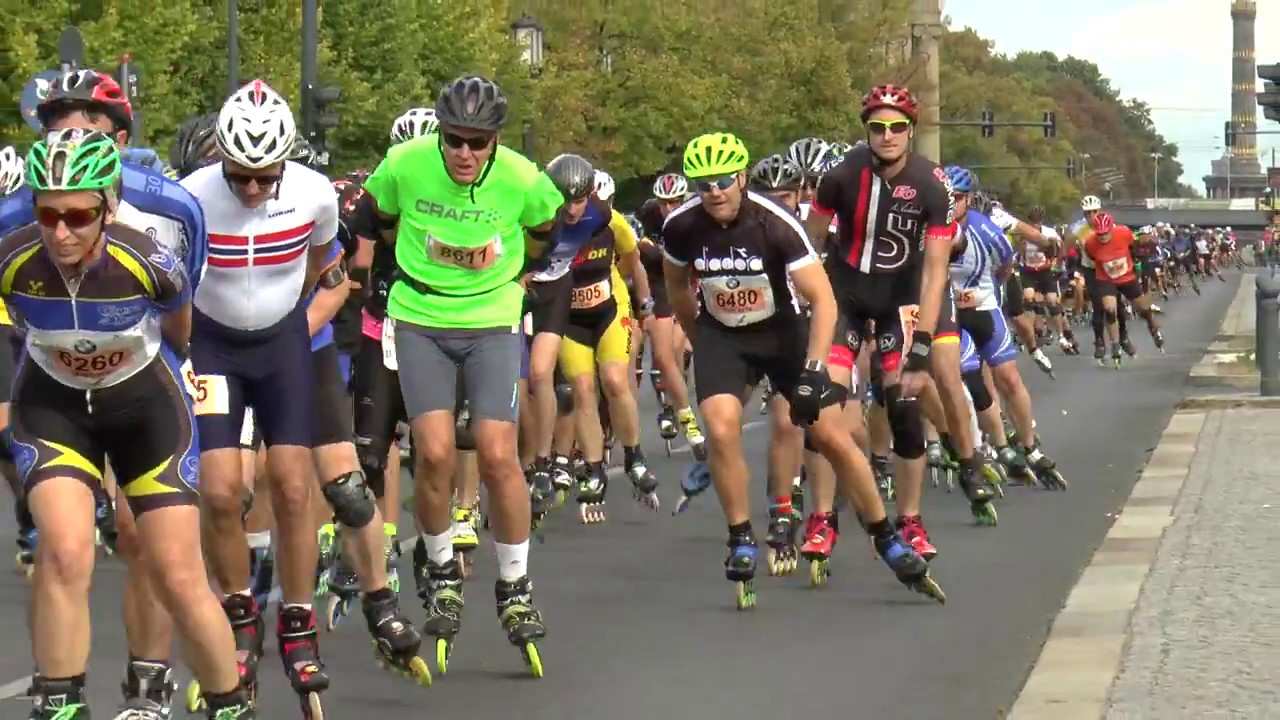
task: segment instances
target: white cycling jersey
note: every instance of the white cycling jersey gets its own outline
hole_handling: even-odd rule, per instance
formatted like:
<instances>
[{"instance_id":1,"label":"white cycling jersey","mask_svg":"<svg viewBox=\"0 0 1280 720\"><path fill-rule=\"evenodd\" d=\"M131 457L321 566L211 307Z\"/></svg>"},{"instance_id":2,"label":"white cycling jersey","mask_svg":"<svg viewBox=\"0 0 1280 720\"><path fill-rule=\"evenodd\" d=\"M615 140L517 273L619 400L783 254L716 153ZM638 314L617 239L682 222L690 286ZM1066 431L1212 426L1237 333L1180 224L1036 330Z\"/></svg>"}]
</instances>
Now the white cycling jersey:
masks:
<instances>
[{"instance_id":1,"label":"white cycling jersey","mask_svg":"<svg viewBox=\"0 0 1280 720\"><path fill-rule=\"evenodd\" d=\"M996 207L992 207L988 216L991 221L1005 233L1011 232L1018 225L1018 220L1013 216L1002 208Z\"/></svg>"},{"instance_id":2,"label":"white cycling jersey","mask_svg":"<svg viewBox=\"0 0 1280 720\"><path fill-rule=\"evenodd\" d=\"M203 206L209 238L207 270L196 293L195 307L222 326L242 330L258 330L277 324L298 305L308 265L309 249L334 241L338 224L337 195L327 177L299 164L287 161L275 196L256 209L245 208L229 188L220 163L202 168L180 182Z\"/></svg>"}]
</instances>

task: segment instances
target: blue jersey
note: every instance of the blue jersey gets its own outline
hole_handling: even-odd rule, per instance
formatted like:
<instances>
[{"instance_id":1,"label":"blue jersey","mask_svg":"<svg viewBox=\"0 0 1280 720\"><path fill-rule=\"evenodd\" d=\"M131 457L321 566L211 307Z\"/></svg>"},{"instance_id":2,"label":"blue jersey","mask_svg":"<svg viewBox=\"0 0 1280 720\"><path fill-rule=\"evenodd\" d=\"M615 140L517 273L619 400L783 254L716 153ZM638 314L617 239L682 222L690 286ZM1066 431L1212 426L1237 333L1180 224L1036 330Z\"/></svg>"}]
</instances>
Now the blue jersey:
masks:
<instances>
[{"instance_id":1,"label":"blue jersey","mask_svg":"<svg viewBox=\"0 0 1280 720\"><path fill-rule=\"evenodd\" d=\"M540 282L552 281L564 276L572 270L573 262L579 250L594 237L609 227L613 212L603 205L589 200L581 218L574 224L565 224L560 228L557 242L549 254L547 269L536 274L533 279Z\"/></svg>"},{"instance_id":2,"label":"blue jersey","mask_svg":"<svg viewBox=\"0 0 1280 720\"><path fill-rule=\"evenodd\" d=\"M123 166L121 200L138 211L172 221L182 235L168 248L182 259L191 287L197 287L205 267L208 247L208 240L203 211L197 199L178 183L148 169L126 163ZM22 227L35 222L33 200L30 188L25 187L0 200L0 238Z\"/></svg>"},{"instance_id":3,"label":"blue jersey","mask_svg":"<svg viewBox=\"0 0 1280 720\"><path fill-rule=\"evenodd\" d=\"M969 308L983 310L993 310L999 307L999 283L995 277L996 269L1013 262L1014 254L1013 247L1001 229L989 217L970 209L963 219L962 228L965 239L965 246L959 254L953 255L950 266L950 273L955 293L957 308Z\"/></svg>"}]
</instances>

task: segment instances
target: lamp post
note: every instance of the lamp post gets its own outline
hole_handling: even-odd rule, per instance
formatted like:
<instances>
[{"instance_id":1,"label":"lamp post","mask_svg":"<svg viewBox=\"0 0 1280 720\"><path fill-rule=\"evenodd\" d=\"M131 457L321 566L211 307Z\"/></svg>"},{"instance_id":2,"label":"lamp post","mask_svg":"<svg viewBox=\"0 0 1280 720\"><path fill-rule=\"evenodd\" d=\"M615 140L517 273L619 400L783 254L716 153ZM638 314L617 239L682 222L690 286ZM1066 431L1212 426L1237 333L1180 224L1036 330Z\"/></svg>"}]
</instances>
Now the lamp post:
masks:
<instances>
[{"instance_id":1,"label":"lamp post","mask_svg":"<svg viewBox=\"0 0 1280 720\"><path fill-rule=\"evenodd\" d=\"M543 59L544 47L544 31L534 18L524 12L510 27L513 39L521 49L521 58L532 76L536 77L540 71ZM531 121L526 119L523 128L523 154L530 159L534 157L536 146L536 133Z\"/></svg>"},{"instance_id":2,"label":"lamp post","mask_svg":"<svg viewBox=\"0 0 1280 720\"><path fill-rule=\"evenodd\" d=\"M1159 201L1159 181L1158 172L1160 159L1164 156L1159 152L1153 152L1149 154L1153 160L1153 185L1154 199Z\"/></svg>"}]
</instances>

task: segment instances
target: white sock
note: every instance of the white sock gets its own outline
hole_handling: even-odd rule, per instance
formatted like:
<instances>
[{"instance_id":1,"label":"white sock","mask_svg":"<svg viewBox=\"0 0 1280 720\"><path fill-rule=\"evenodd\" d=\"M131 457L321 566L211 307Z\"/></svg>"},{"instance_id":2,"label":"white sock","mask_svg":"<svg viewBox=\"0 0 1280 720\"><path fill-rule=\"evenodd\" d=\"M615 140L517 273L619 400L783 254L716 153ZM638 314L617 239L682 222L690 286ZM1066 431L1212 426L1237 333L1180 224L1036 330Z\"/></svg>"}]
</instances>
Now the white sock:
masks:
<instances>
[{"instance_id":1,"label":"white sock","mask_svg":"<svg viewBox=\"0 0 1280 720\"><path fill-rule=\"evenodd\" d=\"M529 540L516 544L507 544L494 542L499 568L499 576L501 580L511 582L527 575L529 547Z\"/></svg>"},{"instance_id":2,"label":"white sock","mask_svg":"<svg viewBox=\"0 0 1280 720\"><path fill-rule=\"evenodd\" d=\"M250 533L246 534L248 545L251 549L264 548L269 548L271 545L271 530L266 531Z\"/></svg>"},{"instance_id":3,"label":"white sock","mask_svg":"<svg viewBox=\"0 0 1280 720\"><path fill-rule=\"evenodd\" d=\"M453 557L452 532L448 531L439 535L434 535L427 533L421 533L429 562L440 565L447 562Z\"/></svg>"}]
</instances>

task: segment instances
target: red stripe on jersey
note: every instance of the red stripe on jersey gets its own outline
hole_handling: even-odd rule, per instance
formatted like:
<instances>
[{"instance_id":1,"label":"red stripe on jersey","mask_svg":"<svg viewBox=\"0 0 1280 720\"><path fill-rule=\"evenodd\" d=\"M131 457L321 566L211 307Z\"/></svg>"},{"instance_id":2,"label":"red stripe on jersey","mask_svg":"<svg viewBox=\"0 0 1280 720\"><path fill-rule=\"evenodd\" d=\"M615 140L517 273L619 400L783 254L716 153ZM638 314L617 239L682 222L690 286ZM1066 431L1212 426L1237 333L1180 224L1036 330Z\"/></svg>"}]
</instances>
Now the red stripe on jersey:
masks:
<instances>
[{"instance_id":1,"label":"red stripe on jersey","mask_svg":"<svg viewBox=\"0 0 1280 720\"><path fill-rule=\"evenodd\" d=\"M282 265L296 260L308 251L309 244L304 243L284 252L276 253L256 254L252 256L252 267L258 267ZM250 258L249 254L239 255L218 255L210 253L207 257L207 262L210 267L228 269L241 269L250 267Z\"/></svg>"},{"instance_id":2,"label":"red stripe on jersey","mask_svg":"<svg viewBox=\"0 0 1280 720\"><path fill-rule=\"evenodd\" d=\"M868 240L866 231L873 181L871 167L864 167L859 173L858 193L856 203L853 223L850 229L851 242L849 251L846 257L846 263L854 267L859 267L859 258L865 244Z\"/></svg>"},{"instance_id":3,"label":"red stripe on jersey","mask_svg":"<svg viewBox=\"0 0 1280 720\"><path fill-rule=\"evenodd\" d=\"M958 223L953 222L948 225L935 225L927 226L924 236L924 241L945 241L949 242L953 241L957 234L958 230Z\"/></svg>"}]
</instances>

